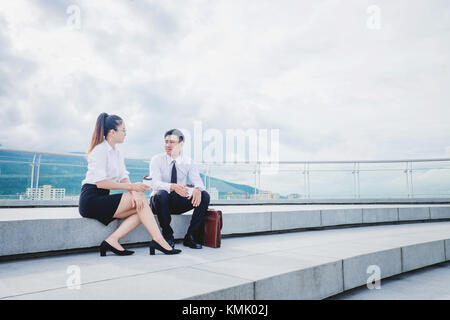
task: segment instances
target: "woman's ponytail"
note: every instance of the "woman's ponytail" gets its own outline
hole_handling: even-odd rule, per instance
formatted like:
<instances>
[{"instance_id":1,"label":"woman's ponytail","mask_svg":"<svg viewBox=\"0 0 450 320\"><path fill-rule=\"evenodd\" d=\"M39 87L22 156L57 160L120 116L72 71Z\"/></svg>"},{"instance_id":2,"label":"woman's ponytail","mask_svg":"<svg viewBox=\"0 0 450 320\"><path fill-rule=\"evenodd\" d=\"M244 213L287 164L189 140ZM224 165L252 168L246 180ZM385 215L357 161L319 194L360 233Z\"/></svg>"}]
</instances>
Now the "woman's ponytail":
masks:
<instances>
[{"instance_id":1,"label":"woman's ponytail","mask_svg":"<svg viewBox=\"0 0 450 320\"><path fill-rule=\"evenodd\" d=\"M89 154L96 146L104 141L107 135L110 130L117 130L117 127L122 123L122 119L115 115L109 115L106 113L101 113L98 117L96 123L94 131L92 136L91 143L88 153Z\"/></svg>"}]
</instances>

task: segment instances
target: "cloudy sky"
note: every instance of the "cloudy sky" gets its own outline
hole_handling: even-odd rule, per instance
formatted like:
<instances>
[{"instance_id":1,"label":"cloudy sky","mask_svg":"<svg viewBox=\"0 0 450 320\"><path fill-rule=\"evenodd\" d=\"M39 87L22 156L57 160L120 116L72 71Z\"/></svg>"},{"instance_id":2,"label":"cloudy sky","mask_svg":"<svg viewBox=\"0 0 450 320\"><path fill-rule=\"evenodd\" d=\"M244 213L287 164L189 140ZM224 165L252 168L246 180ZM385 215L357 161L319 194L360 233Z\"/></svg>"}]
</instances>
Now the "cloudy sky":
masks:
<instances>
[{"instance_id":1,"label":"cloudy sky","mask_svg":"<svg viewBox=\"0 0 450 320\"><path fill-rule=\"evenodd\" d=\"M127 157L149 157L163 150L163 134L169 128L182 128L194 132L195 123L200 123L203 131L226 133L226 129L279 130L279 160L318 160L428 158L450 157L450 4L448 0L412 1L318 0L310 1L222 0L146 1L142 0L30 1L14 0L0 4L0 143L2 148L56 152L87 152L96 117L102 112L120 115L128 128L127 138L121 148Z\"/></svg>"}]
</instances>

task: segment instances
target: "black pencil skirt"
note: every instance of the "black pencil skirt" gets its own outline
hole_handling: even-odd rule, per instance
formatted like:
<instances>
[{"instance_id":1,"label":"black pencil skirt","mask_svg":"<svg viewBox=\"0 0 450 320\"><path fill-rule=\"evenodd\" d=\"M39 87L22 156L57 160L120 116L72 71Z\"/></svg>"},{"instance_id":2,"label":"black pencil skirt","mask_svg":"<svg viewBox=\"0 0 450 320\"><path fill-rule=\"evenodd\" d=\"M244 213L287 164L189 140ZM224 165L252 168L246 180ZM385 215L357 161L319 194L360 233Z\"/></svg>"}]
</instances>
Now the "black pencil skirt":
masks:
<instances>
[{"instance_id":1,"label":"black pencil skirt","mask_svg":"<svg viewBox=\"0 0 450 320\"><path fill-rule=\"evenodd\" d=\"M110 195L110 190L97 188L96 184L87 184L87 183L82 186L79 202L79 212L82 217L90 218L95 219L107 225L114 220L113 216L117 209L121 200L122 194L123 193Z\"/></svg>"}]
</instances>

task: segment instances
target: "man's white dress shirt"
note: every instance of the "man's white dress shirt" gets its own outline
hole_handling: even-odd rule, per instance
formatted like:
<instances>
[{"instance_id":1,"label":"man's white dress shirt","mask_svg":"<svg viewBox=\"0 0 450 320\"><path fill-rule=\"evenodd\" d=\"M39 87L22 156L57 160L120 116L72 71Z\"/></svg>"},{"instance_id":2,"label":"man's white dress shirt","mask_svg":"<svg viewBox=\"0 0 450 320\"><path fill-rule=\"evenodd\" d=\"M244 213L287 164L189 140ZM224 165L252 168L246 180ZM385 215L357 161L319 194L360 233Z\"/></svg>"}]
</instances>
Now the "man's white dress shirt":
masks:
<instances>
[{"instance_id":1,"label":"man's white dress shirt","mask_svg":"<svg viewBox=\"0 0 450 320\"><path fill-rule=\"evenodd\" d=\"M124 159L116 145L115 150L105 139L103 142L94 147L94 148L88 156L88 170L86 174L86 178L82 181L82 185L86 183L91 184L95 184L100 181L107 180L118 182L125 178L129 178L129 173L126 169Z\"/></svg>"},{"instance_id":2,"label":"man's white dress shirt","mask_svg":"<svg viewBox=\"0 0 450 320\"><path fill-rule=\"evenodd\" d=\"M150 164L150 176L152 179L152 197L158 190L165 190L170 194L171 177L173 161L175 161L177 176L177 184L186 184L187 176L194 186L202 191L206 189L205 188L199 173L198 169L189 157L181 155L178 158L174 159L166 153L162 153L152 157Z\"/></svg>"}]
</instances>

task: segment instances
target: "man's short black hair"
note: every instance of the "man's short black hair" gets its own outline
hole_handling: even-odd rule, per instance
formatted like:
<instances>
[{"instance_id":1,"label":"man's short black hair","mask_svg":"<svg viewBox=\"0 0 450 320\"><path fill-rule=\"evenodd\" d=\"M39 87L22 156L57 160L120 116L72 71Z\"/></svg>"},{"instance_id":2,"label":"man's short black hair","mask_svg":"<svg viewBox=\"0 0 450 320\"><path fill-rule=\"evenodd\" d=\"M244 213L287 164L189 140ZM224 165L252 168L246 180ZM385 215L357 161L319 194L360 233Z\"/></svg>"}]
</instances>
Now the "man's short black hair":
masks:
<instances>
[{"instance_id":1,"label":"man's short black hair","mask_svg":"<svg viewBox=\"0 0 450 320\"><path fill-rule=\"evenodd\" d=\"M165 138L170 135L174 135L178 136L179 140L179 142L185 141L184 140L184 136L182 132L180 130L176 129L172 129L168 131L167 131L164 136L164 138Z\"/></svg>"}]
</instances>

